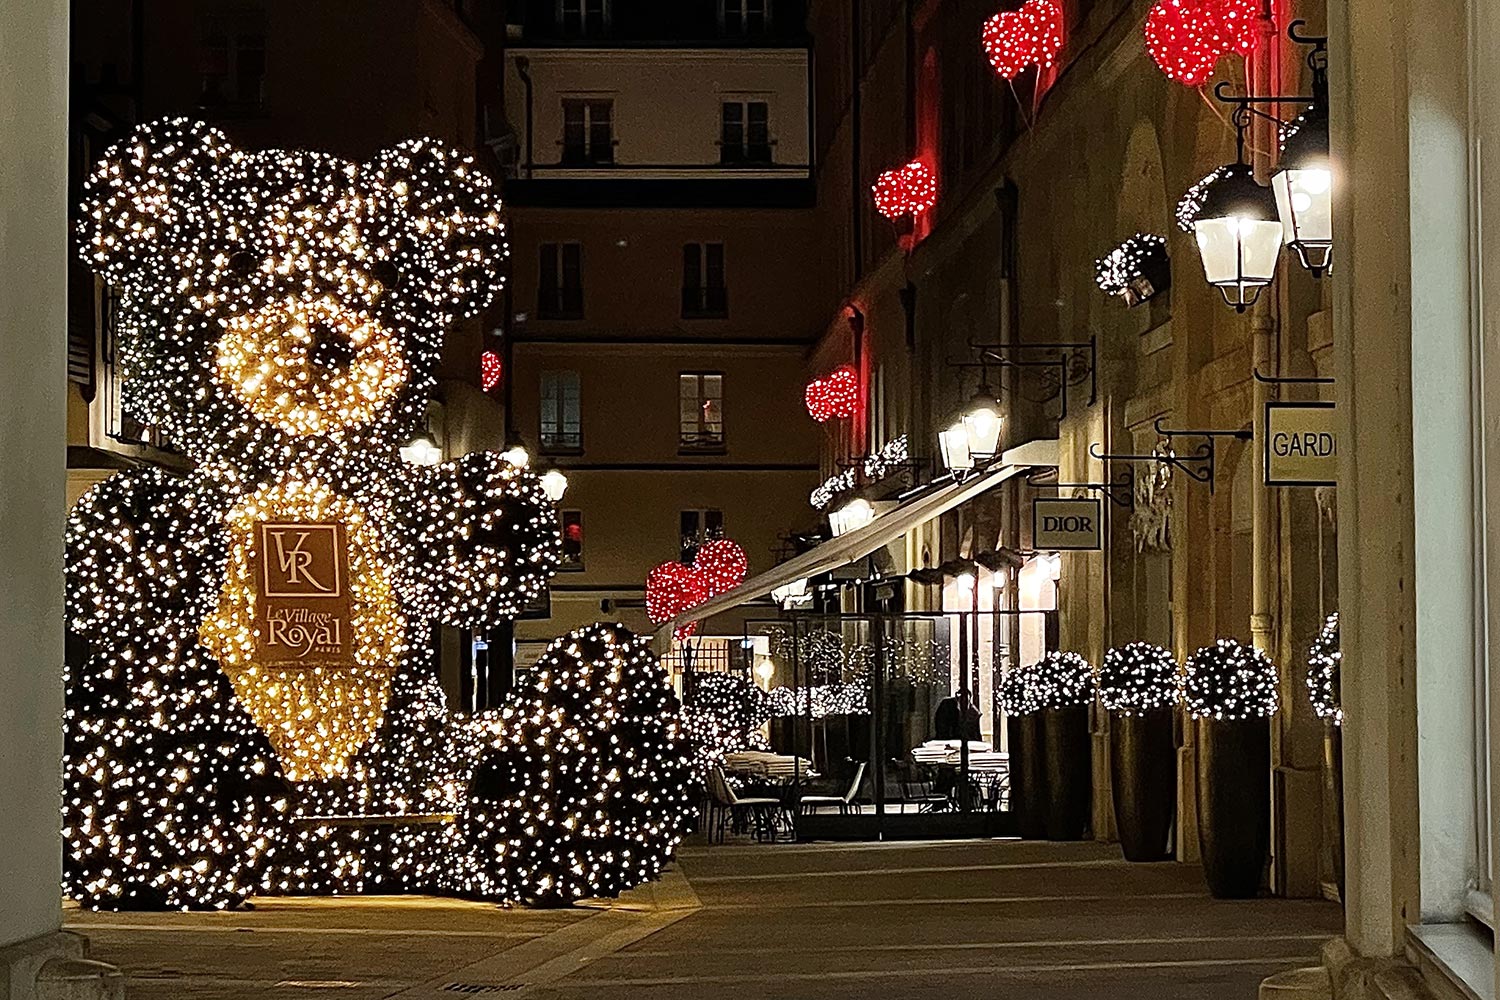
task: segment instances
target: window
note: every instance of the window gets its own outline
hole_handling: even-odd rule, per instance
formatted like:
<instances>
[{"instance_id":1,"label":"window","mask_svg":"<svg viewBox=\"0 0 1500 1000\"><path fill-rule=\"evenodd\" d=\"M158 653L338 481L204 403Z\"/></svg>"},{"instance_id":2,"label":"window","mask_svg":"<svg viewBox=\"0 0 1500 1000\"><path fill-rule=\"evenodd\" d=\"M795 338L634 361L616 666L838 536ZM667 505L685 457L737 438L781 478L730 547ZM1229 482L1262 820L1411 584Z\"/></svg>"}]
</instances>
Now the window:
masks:
<instances>
[{"instance_id":1,"label":"window","mask_svg":"<svg viewBox=\"0 0 1500 1000\"><path fill-rule=\"evenodd\" d=\"M582 451L580 404L580 378L576 371L551 371L543 373L539 411L540 423L539 439L541 451L545 453L577 453Z\"/></svg>"},{"instance_id":2,"label":"window","mask_svg":"<svg viewBox=\"0 0 1500 1000\"><path fill-rule=\"evenodd\" d=\"M563 165L585 165L612 164L614 160L614 140L612 126L613 100L598 98L564 98L563 103Z\"/></svg>"},{"instance_id":3,"label":"window","mask_svg":"<svg viewBox=\"0 0 1500 1000\"><path fill-rule=\"evenodd\" d=\"M577 510L562 510L560 514L560 531L562 547L562 559L560 567L561 571L580 571L584 570L582 512Z\"/></svg>"},{"instance_id":4,"label":"window","mask_svg":"<svg viewBox=\"0 0 1500 1000\"><path fill-rule=\"evenodd\" d=\"M200 106L224 112L254 113L263 110L265 93L266 57L264 29L256 23L231 23L214 19L205 24L199 46Z\"/></svg>"},{"instance_id":5,"label":"window","mask_svg":"<svg viewBox=\"0 0 1500 1000\"><path fill-rule=\"evenodd\" d=\"M720 0L720 21L722 30L726 35L737 36L749 36L765 34L769 23L771 0Z\"/></svg>"},{"instance_id":6,"label":"window","mask_svg":"<svg viewBox=\"0 0 1500 1000\"><path fill-rule=\"evenodd\" d=\"M583 292L581 278L581 243L549 243L541 245L538 291L538 316L543 319L583 319Z\"/></svg>"},{"instance_id":7,"label":"window","mask_svg":"<svg viewBox=\"0 0 1500 1000\"><path fill-rule=\"evenodd\" d=\"M680 423L680 450L688 452L721 452L725 446L723 415L723 375L719 373L681 373L679 377Z\"/></svg>"},{"instance_id":8,"label":"window","mask_svg":"<svg viewBox=\"0 0 1500 1000\"><path fill-rule=\"evenodd\" d=\"M693 244L684 245L682 308L682 318L727 318L727 290L725 284L724 245L720 243Z\"/></svg>"},{"instance_id":9,"label":"window","mask_svg":"<svg viewBox=\"0 0 1500 1000\"><path fill-rule=\"evenodd\" d=\"M724 101L722 106L721 139L721 164L770 164L772 160L772 144L769 133L768 103L764 101Z\"/></svg>"},{"instance_id":10,"label":"window","mask_svg":"<svg viewBox=\"0 0 1500 1000\"><path fill-rule=\"evenodd\" d=\"M723 511L715 509L697 509L680 512L680 561L685 564L691 564L696 557L699 548L704 542L725 537Z\"/></svg>"},{"instance_id":11,"label":"window","mask_svg":"<svg viewBox=\"0 0 1500 1000\"><path fill-rule=\"evenodd\" d=\"M570 37L597 37L607 34L611 23L611 0L559 0L558 9L558 19L563 35Z\"/></svg>"}]
</instances>

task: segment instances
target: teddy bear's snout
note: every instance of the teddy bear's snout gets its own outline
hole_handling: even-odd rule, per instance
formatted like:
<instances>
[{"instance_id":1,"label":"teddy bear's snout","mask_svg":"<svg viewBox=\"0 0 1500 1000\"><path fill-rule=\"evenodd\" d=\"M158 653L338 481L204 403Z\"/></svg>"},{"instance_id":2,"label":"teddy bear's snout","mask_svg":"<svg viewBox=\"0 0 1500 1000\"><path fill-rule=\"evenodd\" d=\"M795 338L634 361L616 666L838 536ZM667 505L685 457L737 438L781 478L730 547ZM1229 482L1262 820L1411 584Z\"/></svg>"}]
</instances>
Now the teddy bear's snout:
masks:
<instances>
[{"instance_id":1,"label":"teddy bear's snout","mask_svg":"<svg viewBox=\"0 0 1500 1000\"><path fill-rule=\"evenodd\" d=\"M257 418L295 436L321 435L367 424L378 417L407 383L408 367L401 339L368 314L348 307L331 297L298 298L276 301L226 319L216 346L215 376Z\"/></svg>"}]
</instances>

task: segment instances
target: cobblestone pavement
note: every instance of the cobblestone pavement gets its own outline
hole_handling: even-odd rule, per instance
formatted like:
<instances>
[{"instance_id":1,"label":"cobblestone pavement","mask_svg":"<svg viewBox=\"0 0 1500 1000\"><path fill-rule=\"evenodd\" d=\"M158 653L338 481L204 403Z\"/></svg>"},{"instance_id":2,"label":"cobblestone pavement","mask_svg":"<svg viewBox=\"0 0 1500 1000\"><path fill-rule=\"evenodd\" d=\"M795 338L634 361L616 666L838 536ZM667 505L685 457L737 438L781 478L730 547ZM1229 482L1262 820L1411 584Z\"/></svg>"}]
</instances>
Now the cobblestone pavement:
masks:
<instances>
[{"instance_id":1,"label":"cobblestone pavement","mask_svg":"<svg viewBox=\"0 0 1500 1000\"><path fill-rule=\"evenodd\" d=\"M530 996L552 1000L798 1000L1023 998L1027 1000L1186 1000L1255 998L1258 981L1275 971L1314 963L1321 942L1339 932L1340 910L1327 902L1298 900L1214 901L1207 897L1199 871L1187 865L1128 865L1107 845L951 841L927 844L743 845L687 848L671 877L614 904L560 911L512 909L435 899L261 900L253 911L209 914L68 914L70 926L89 935L94 956L126 970L129 1000L288 998L433 1000L468 995Z\"/></svg>"}]
</instances>

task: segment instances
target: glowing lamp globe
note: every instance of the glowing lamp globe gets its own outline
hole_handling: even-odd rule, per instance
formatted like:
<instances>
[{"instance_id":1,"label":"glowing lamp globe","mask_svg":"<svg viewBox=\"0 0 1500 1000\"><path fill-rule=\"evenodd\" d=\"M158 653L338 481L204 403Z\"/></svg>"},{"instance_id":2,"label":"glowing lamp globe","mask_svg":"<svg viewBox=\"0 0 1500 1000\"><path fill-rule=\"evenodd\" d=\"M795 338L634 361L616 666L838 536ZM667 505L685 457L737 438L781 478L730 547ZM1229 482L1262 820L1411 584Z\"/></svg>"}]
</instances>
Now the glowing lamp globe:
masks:
<instances>
[{"instance_id":1,"label":"glowing lamp globe","mask_svg":"<svg viewBox=\"0 0 1500 1000\"><path fill-rule=\"evenodd\" d=\"M514 443L507 446L501 454L501 459L518 469L524 469L530 464L530 454L524 444Z\"/></svg>"},{"instance_id":2,"label":"glowing lamp globe","mask_svg":"<svg viewBox=\"0 0 1500 1000\"><path fill-rule=\"evenodd\" d=\"M1202 206L1193 221L1193 229L1201 256L1206 280L1220 290L1227 304L1242 312L1256 301L1260 292L1274 277L1283 235L1283 227L1277 216L1275 200L1270 191L1257 183L1249 166L1237 163L1224 167L1204 189Z\"/></svg>"},{"instance_id":3,"label":"glowing lamp globe","mask_svg":"<svg viewBox=\"0 0 1500 1000\"><path fill-rule=\"evenodd\" d=\"M962 418L962 422L971 459L976 456L991 458L997 453L1003 421L994 393L985 386L981 386L977 394L971 401Z\"/></svg>"},{"instance_id":4,"label":"glowing lamp globe","mask_svg":"<svg viewBox=\"0 0 1500 1000\"><path fill-rule=\"evenodd\" d=\"M565 474L557 469L550 469L539 478L544 494L554 503L560 502L564 495L568 486L568 480Z\"/></svg>"},{"instance_id":5,"label":"glowing lamp globe","mask_svg":"<svg viewBox=\"0 0 1500 1000\"><path fill-rule=\"evenodd\" d=\"M1329 154L1329 121L1326 106L1319 102L1309 107L1302 115L1283 129L1280 164L1272 177L1272 187L1286 245L1296 252L1303 266L1319 277L1330 267L1332 250L1332 175Z\"/></svg>"},{"instance_id":6,"label":"glowing lamp globe","mask_svg":"<svg viewBox=\"0 0 1500 1000\"><path fill-rule=\"evenodd\" d=\"M420 466L434 466L440 463L442 459L442 452L430 433L424 431L415 435L410 442L399 449L401 458L409 464Z\"/></svg>"},{"instance_id":7,"label":"glowing lamp globe","mask_svg":"<svg viewBox=\"0 0 1500 1000\"><path fill-rule=\"evenodd\" d=\"M875 519L876 513L872 503L862 498L856 498L838 510L830 513L829 517L830 527L835 537L863 528Z\"/></svg>"},{"instance_id":8,"label":"glowing lamp globe","mask_svg":"<svg viewBox=\"0 0 1500 1000\"><path fill-rule=\"evenodd\" d=\"M974 468L975 463L973 454L969 446L969 435L962 418L949 428L939 433L939 442L942 460L946 469L960 479Z\"/></svg>"}]
</instances>

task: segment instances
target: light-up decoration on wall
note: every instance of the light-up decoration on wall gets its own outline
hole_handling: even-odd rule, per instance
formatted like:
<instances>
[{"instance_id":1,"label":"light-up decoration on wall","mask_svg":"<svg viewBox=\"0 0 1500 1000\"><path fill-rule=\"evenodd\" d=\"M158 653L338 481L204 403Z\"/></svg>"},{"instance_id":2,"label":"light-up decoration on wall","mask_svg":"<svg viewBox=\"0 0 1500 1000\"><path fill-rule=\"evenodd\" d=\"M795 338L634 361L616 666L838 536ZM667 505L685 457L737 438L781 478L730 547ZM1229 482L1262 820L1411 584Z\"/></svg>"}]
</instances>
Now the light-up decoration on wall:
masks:
<instances>
[{"instance_id":1,"label":"light-up decoration on wall","mask_svg":"<svg viewBox=\"0 0 1500 1000\"><path fill-rule=\"evenodd\" d=\"M1096 261L1096 285L1106 294L1122 298L1128 306L1135 306L1147 301L1170 286L1170 265L1165 237L1155 234L1137 233Z\"/></svg>"},{"instance_id":2,"label":"light-up decoration on wall","mask_svg":"<svg viewBox=\"0 0 1500 1000\"><path fill-rule=\"evenodd\" d=\"M921 160L914 160L901 167L883 172L872 188L876 210L884 217L893 221L908 216L919 216L929 211L935 206L937 198L937 178L931 167Z\"/></svg>"},{"instance_id":3,"label":"light-up decoration on wall","mask_svg":"<svg viewBox=\"0 0 1500 1000\"><path fill-rule=\"evenodd\" d=\"M1340 692L1342 655L1339 628L1339 614L1335 612L1327 618L1318 636L1309 650L1306 679L1311 702L1316 713L1320 718L1331 721L1335 726L1341 726L1344 719Z\"/></svg>"},{"instance_id":4,"label":"light-up decoration on wall","mask_svg":"<svg viewBox=\"0 0 1500 1000\"><path fill-rule=\"evenodd\" d=\"M804 394L807 411L812 418L821 423L834 419L851 418L857 411L859 399L859 378L852 366L844 365L835 369L826 377L814 380L807 385Z\"/></svg>"},{"instance_id":5,"label":"light-up decoration on wall","mask_svg":"<svg viewBox=\"0 0 1500 1000\"><path fill-rule=\"evenodd\" d=\"M1191 87L1201 86L1210 78L1219 59L1232 53L1245 56L1254 50L1261 32L1260 5L1254 0L1161 0L1149 11L1144 29L1147 48L1156 64L1167 77Z\"/></svg>"},{"instance_id":6,"label":"light-up decoration on wall","mask_svg":"<svg viewBox=\"0 0 1500 1000\"><path fill-rule=\"evenodd\" d=\"M499 386L503 379L503 360L498 352L490 351L484 351L480 359L480 382L483 392L490 392Z\"/></svg>"},{"instance_id":7,"label":"light-up decoration on wall","mask_svg":"<svg viewBox=\"0 0 1500 1000\"><path fill-rule=\"evenodd\" d=\"M1052 67L1063 45L1063 17L1061 7L1053 0L1027 0L1019 9L997 13L986 22L982 30L981 43L991 66L998 75L1008 80L1017 77L1028 65L1043 70Z\"/></svg>"},{"instance_id":8,"label":"light-up decoration on wall","mask_svg":"<svg viewBox=\"0 0 1500 1000\"><path fill-rule=\"evenodd\" d=\"M661 564L648 574L645 586L647 613L652 623L660 625L720 594L729 592L743 582L748 570L748 559L739 545L727 539L713 539L699 546L693 564L689 566L676 561ZM677 639L689 638L696 630L698 622L691 622L674 630Z\"/></svg>"}]
</instances>

